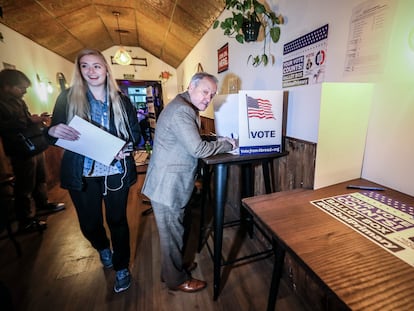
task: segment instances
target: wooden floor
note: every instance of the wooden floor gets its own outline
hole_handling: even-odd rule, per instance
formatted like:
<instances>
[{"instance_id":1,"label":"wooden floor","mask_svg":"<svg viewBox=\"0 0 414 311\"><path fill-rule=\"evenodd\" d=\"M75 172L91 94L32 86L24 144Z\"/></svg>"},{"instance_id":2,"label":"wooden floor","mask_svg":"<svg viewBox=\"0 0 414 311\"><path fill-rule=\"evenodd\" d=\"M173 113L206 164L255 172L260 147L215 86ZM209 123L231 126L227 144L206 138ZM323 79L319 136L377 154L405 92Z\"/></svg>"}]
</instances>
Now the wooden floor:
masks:
<instances>
[{"instance_id":1,"label":"wooden floor","mask_svg":"<svg viewBox=\"0 0 414 311\"><path fill-rule=\"evenodd\" d=\"M182 311L193 310L237 310L241 311L254 310L266 310L272 263L271 258L232 267L228 266L224 268L221 294L217 300L213 302L213 264L206 246L195 257L199 267L193 272L193 276L208 281L208 288L200 292L191 294L168 290L164 284L160 282L160 263L158 234L153 214L143 217L140 213L149 207L142 203L140 191L144 176L139 174L139 180L131 190L128 209L131 237L131 270L133 281L130 289L125 292L117 294L113 293L114 270L103 270L97 253L83 237L80 232L76 214L67 192L57 187L50 192L50 201L66 202L66 210L47 216L48 228L43 234L36 233L18 236L18 241L22 244L23 256L18 258L11 242L5 238L0 239L0 283L9 290L14 310L101 310L138 310L142 311L163 310L178 310ZM237 237L237 228L226 228L224 232L224 256L226 252L236 255L241 255L262 246L256 239ZM282 282L277 303L277 310L301 311L306 309ZM0 301L0 306L5 306L5 301ZM197 207L193 214L197 215Z\"/></svg>"}]
</instances>

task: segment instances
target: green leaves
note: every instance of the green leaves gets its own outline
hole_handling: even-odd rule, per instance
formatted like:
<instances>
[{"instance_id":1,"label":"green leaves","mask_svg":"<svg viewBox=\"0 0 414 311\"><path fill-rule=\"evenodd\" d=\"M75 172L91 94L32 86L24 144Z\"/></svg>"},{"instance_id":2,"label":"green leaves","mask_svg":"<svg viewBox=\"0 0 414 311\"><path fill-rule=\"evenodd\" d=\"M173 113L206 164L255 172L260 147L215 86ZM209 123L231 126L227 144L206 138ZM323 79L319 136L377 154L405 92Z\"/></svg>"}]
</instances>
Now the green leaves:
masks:
<instances>
[{"instance_id":1,"label":"green leaves","mask_svg":"<svg viewBox=\"0 0 414 311\"><path fill-rule=\"evenodd\" d=\"M259 55L253 56L254 55L249 55L247 62L247 63L252 62L250 63L254 66L252 67L257 67L260 65L266 66L269 62L269 56L266 54L261 54L263 55ZM274 63L274 56L270 54L270 59L273 66Z\"/></svg>"},{"instance_id":2,"label":"green leaves","mask_svg":"<svg viewBox=\"0 0 414 311\"><path fill-rule=\"evenodd\" d=\"M284 23L284 19L282 15L277 15L272 11L268 11L264 5L256 0L225 0L225 9L232 11L232 16L224 19L223 21L216 20L213 24L213 29L220 27L223 31L224 35L235 38L235 40L241 44L246 42L242 29L243 22L247 20L260 22L264 30L263 50L263 54L254 56L250 54L247 63L251 63L254 67L261 65L274 64L274 56L266 52L266 41L270 43L270 40L266 40L270 37L273 43L277 43L279 41L281 32L279 25ZM247 41L252 41L249 36Z\"/></svg>"},{"instance_id":3,"label":"green leaves","mask_svg":"<svg viewBox=\"0 0 414 311\"><path fill-rule=\"evenodd\" d=\"M244 42L244 35L239 33L240 34L237 34L235 38L237 42L241 43L242 45Z\"/></svg>"},{"instance_id":4,"label":"green leaves","mask_svg":"<svg viewBox=\"0 0 414 311\"><path fill-rule=\"evenodd\" d=\"M270 36L273 42L276 43L279 41L280 37L280 27L276 26L278 27L274 27L269 30Z\"/></svg>"},{"instance_id":5,"label":"green leaves","mask_svg":"<svg viewBox=\"0 0 414 311\"><path fill-rule=\"evenodd\" d=\"M215 29L219 26L223 31L224 35L228 36L232 36L234 35L236 39L239 43L244 43L244 37L241 31L244 19L242 14L240 13L234 13L233 11L233 16L229 17L222 21L221 22L217 20L213 23L213 29Z\"/></svg>"}]
</instances>

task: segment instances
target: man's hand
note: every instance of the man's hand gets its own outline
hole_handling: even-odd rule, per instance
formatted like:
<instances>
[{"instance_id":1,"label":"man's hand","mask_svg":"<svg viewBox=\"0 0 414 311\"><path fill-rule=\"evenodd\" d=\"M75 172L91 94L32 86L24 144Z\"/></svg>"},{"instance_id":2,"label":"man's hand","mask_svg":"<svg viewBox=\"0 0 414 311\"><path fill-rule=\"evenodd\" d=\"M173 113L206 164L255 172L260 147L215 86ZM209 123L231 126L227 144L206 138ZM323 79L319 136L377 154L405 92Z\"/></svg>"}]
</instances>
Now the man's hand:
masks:
<instances>
[{"instance_id":1,"label":"man's hand","mask_svg":"<svg viewBox=\"0 0 414 311\"><path fill-rule=\"evenodd\" d=\"M232 146L232 150L236 149L237 147L238 149L238 139L234 139L229 137L218 137L217 140L220 141L225 141L229 142Z\"/></svg>"}]
</instances>

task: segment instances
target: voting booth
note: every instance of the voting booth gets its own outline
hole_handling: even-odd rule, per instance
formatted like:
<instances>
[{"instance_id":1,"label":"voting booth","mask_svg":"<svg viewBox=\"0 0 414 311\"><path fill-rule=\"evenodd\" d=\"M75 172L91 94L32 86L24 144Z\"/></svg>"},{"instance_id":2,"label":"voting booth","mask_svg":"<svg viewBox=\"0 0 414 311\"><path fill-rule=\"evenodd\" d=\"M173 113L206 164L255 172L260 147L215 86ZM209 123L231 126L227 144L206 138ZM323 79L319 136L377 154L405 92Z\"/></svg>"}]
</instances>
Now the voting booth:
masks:
<instances>
[{"instance_id":1,"label":"voting booth","mask_svg":"<svg viewBox=\"0 0 414 311\"><path fill-rule=\"evenodd\" d=\"M277 91L243 90L236 94L217 95L213 101L216 135L220 136L234 137L239 140L239 149L234 153L243 155L278 152L282 152L282 137L285 120L284 95L284 91Z\"/></svg>"}]
</instances>

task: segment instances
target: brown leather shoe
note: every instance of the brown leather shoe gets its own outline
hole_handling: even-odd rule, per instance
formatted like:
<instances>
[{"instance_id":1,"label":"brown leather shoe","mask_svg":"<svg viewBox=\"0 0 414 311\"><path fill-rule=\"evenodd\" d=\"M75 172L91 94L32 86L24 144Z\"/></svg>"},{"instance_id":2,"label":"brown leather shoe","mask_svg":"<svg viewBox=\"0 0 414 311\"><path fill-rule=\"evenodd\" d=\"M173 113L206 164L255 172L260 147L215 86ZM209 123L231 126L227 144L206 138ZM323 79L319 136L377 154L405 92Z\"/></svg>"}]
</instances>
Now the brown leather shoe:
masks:
<instances>
[{"instance_id":1,"label":"brown leather shoe","mask_svg":"<svg viewBox=\"0 0 414 311\"><path fill-rule=\"evenodd\" d=\"M189 293L195 292L199 291L203 289L207 286L207 283L204 281L192 278L191 278L175 288L172 290L178 290Z\"/></svg>"}]
</instances>

